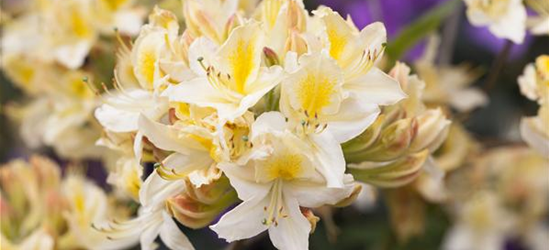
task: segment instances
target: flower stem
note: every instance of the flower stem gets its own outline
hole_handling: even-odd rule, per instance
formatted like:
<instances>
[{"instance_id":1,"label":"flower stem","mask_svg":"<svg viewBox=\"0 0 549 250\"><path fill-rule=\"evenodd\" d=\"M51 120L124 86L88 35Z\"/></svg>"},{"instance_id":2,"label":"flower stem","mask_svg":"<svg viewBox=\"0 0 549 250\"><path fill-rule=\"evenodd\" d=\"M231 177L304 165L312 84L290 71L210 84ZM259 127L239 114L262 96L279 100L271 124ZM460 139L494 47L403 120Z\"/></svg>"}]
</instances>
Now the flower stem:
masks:
<instances>
[{"instance_id":1,"label":"flower stem","mask_svg":"<svg viewBox=\"0 0 549 250\"><path fill-rule=\"evenodd\" d=\"M513 43L509 40L507 40L503 48L501 49L492 65L491 69L490 70L490 74L483 88L486 93L487 93L492 90L495 86L505 63L510 53Z\"/></svg>"}]
</instances>

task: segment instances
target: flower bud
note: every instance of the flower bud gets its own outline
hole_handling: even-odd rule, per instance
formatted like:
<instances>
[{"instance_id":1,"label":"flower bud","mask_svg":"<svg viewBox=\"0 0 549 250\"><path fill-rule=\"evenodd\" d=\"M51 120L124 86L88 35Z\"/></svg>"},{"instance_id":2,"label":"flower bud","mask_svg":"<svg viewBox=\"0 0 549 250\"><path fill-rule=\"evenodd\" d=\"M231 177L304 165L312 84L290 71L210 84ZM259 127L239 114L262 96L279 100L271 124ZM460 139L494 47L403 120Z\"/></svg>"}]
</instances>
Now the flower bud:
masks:
<instances>
[{"instance_id":1,"label":"flower bud","mask_svg":"<svg viewBox=\"0 0 549 250\"><path fill-rule=\"evenodd\" d=\"M396 62L396 64L391 70L389 74L392 77L398 81L400 85L403 90L406 90L408 86L408 80L411 70L409 66L404 63L398 62Z\"/></svg>"},{"instance_id":2,"label":"flower bud","mask_svg":"<svg viewBox=\"0 0 549 250\"><path fill-rule=\"evenodd\" d=\"M417 117L418 127L418 132L416 137L410 146L410 151L415 152L420 151L424 149L428 149L432 152L438 148L439 148L446 138L448 134L451 122L446 118L441 109L436 109L434 110L428 110L423 114Z\"/></svg>"},{"instance_id":3,"label":"flower bud","mask_svg":"<svg viewBox=\"0 0 549 250\"><path fill-rule=\"evenodd\" d=\"M223 178L207 185L203 185L198 188L193 185L190 181L186 180L185 182L186 188L184 192L174 197L169 198L166 202L167 209L171 215L184 225L193 229L202 228L210 224L213 220L217 218L220 213L237 200L236 194L229 184L227 178Z\"/></svg>"},{"instance_id":4,"label":"flower bud","mask_svg":"<svg viewBox=\"0 0 549 250\"><path fill-rule=\"evenodd\" d=\"M233 30L241 25L242 25L241 18L240 20L236 14L233 14L227 21L225 25L224 34L223 39L227 39L230 34Z\"/></svg>"},{"instance_id":5,"label":"flower bud","mask_svg":"<svg viewBox=\"0 0 549 250\"><path fill-rule=\"evenodd\" d=\"M41 157L37 156L32 156L30 159L30 163L32 167L32 171L36 174L39 185L42 190L50 189L55 188L59 185L61 173L56 163L46 158Z\"/></svg>"},{"instance_id":6,"label":"flower bud","mask_svg":"<svg viewBox=\"0 0 549 250\"><path fill-rule=\"evenodd\" d=\"M154 27L159 27L167 30L170 36L175 36L178 34L179 30L179 26L177 16L173 13L172 12L155 7L152 14L149 17L149 24L153 26Z\"/></svg>"},{"instance_id":7,"label":"flower bud","mask_svg":"<svg viewBox=\"0 0 549 250\"><path fill-rule=\"evenodd\" d=\"M359 136L343 144L342 148L345 154L345 158L348 160L354 158L357 154L359 155L365 150L373 144L378 138L383 128L383 124L385 123L386 117L384 114L381 114L371 126Z\"/></svg>"},{"instance_id":8,"label":"flower bud","mask_svg":"<svg viewBox=\"0 0 549 250\"><path fill-rule=\"evenodd\" d=\"M288 1L288 7L287 11L288 21L288 29L297 31L302 32L306 30L306 26L307 14L303 6L299 6L303 4L302 3L298 3L298 1Z\"/></svg>"},{"instance_id":9,"label":"flower bud","mask_svg":"<svg viewBox=\"0 0 549 250\"><path fill-rule=\"evenodd\" d=\"M408 150L410 144L414 139L417 133L417 123L415 119L402 119L390 125L382 131L378 140L373 144L371 148L363 152L355 159L348 159L352 162L363 161L386 161L393 160L404 155Z\"/></svg>"},{"instance_id":10,"label":"flower bud","mask_svg":"<svg viewBox=\"0 0 549 250\"><path fill-rule=\"evenodd\" d=\"M287 38L284 50L286 52L291 51L296 52L298 56L304 54L308 52L308 47L307 43L303 37L295 30L291 30L290 33L289 37Z\"/></svg>"},{"instance_id":11,"label":"flower bud","mask_svg":"<svg viewBox=\"0 0 549 250\"><path fill-rule=\"evenodd\" d=\"M263 52L266 64L268 66L280 65L280 61L278 56L275 51L267 47L263 47Z\"/></svg>"},{"instance_id":12,"label":"flower bud","mask_svg":"<svg viewBox=\"0 0 549 250\"><path fill-rule=\"evenodd\" d=\"M380 187L384 187L388 188L401 186L409 183L418 177L425 162L429 154L428 149L415 154L411 154L389 163L364 162L360 164L349 164L350 172L356 180L374 185Z\"/></svg>"}]
</instances>

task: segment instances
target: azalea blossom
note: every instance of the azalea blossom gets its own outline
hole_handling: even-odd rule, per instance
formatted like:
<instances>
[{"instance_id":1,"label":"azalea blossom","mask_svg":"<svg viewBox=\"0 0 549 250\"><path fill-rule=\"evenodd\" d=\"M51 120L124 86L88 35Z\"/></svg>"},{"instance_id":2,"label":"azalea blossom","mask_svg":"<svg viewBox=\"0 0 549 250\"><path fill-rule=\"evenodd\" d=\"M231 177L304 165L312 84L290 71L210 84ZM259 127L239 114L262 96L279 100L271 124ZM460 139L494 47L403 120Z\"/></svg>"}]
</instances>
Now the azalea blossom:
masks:
<instances>
[{"instance_id":1,"label":"azalea blossom","mask_svg":"<svg viewBox=\"0 0 549 250\"><path fill-rule=\"evenodd\" d=\"M523 42L526 32L526 9L521 0L503 0L499 1L479 0L464 0L467 7L467 17L474 26L487 27L496 37L508 39L517 44L521 44Z\"/></svg>"},{"instance_id":2,"label":"azalea blossom","mask_svg":"<svg viewBox=\"0 0 549 250\"><path fill-rule=\"evenodd\" d=\"M504 245L505 235L511 229L510 218L507 211L501 205L501 201L492 192L480 192L464 203L460 213L457 224L450 230L446 237L444 244L444 249L450 250L467 249L482 249L493 250L502 249Z\"/></svg>"},{"instance_id":3,"label":"azalea blossom","mask_svg":"<svg viewBox=\"0 0 549 250\"><path fill-rule=\"evenodd\" d=\"M116 213L119 218L123 218L124 214L116 204L108 201L107 194L99 187L77 173L71 173L66 176L61 176L59 166L46 158L33 156L28 163L20 160L11 162L1 168L0 176L2 180L0 202L0 211L2 215L2 226L1 237L2 247L9 249L68 249L83 248L106 249L120 249L134 244L136 242L112 242L104 238L97 232L91 229L90 225L104 220ZM21 230L13 230L18 227Z\"/></svg>"},{"instance_id":4,"label":"azalea blossom","mask_svg":"<svg viewBox=\"0 0 549 250\"><path fill-rule=\"evenodd\" d=\"M547 129L549 125L549 109L548 105L549 99L549 56L543 55L536 58L536 63L527 65L522 76L520 76L518 80L521 92L524 95L531 100L536 101L541 105L538 111L538 116L523 118L520 126L522 138L531 146L537 150L543 155L547 156L549 151L549 130Z\"/></svg>"},{"instance_id":5,"label":"azalea blossom","mask_svg":"<svg viewBox=\"0 0 549 250\"><path fill-rule=\"evenodd\" d=\"M82 66L87 55L98 39L99 34L112 33L112 28L116 27L126 34L135 34L141 25L141 11L132 7L132 1L76 0L62 1L53 0L33 1L29 12L9 23L8 30L2 40L3 51L7 54L12 53L26 55L37 58L45 62L51 62L55 61L70 69L76 69Z\"/></svg>"},{"instance_id":6,"label":"azalea blossom","mask_svg":"<svg viewBox=\"0 0 549 250\"><path fill-rule=\"evenodd\" d=\"M132 219L124 221L104 221L93 225L95 232L100 234L101 238L112 241L113 243L124 242L139 242L142 249L154 249L156 237L160 237L163 243L171 249L191 250L194 249L187 237L181 232L176 223L166 209L164 205L167 198L175 196L184 190L184 184L180 181L166 181L153 172L144 182L141 186L139 193L139 201L141 205L138 216Z\"/></svg>"},{"instance_id":7,"label":"azalea blossom","mask_svg":"<svg viewBox=\"0 0 549 250\"><path fill-rule=\"evenodd\" d=\"M319 29L324 31L318 35L325 43L323 47L310 49L311 53L298 57L294 54L285 58L286 70L289 74L282 84L280 107L281 111L293 122L302 126L304 133L309 133L324 127L341 143L345 142L355 137L371 125L379 113L379 105L389 105L397 102L406 96L396 81L375 67L375 63L381 58L386 37L385 29L382 24L378 23L371 24L359 32L354 25L349 25L339 14L325 8L316 11L315 16L321 24Z\"/></svg>"},{"instance_id":8,"label":"azalea blossom","mask_svg":"<svg viewBox=\"0 0 549 250\"><path fill-rule=\"evenodd\" d=\"M212 48L208 50L204 50L202 55L196 59L199 64L192 68L194 72L200 76L188 81L184 81L179 84L171 86L164 92L172 102L181 102L193 104L198 106L215 108L221 121L233 121L238 117L242 115L280 82L282 75L282 69L278 66L266 67L261 64L261 57L263 53L263 44L265 36L260 23L253 21L249 21L232 31L228 38L219 48L203 39L203 49Z\"/></svg>"},{"instance_id":9,"label":"azalea blossom","mask_svg":"<svg viewBox=\"0 0 549 250\"><path fill-rule=\"evenodd\" d=\"M540 0L526 0L526 4L535 11L539 15L535 16L528 17L527 24L529 28L531 33L535 35L549 35L549 5L546 1Z\"/></svg>"},{"instance_id":10,"label":"azalea blossom","mask_svg":"<svg viewBox=\"0 0 549 250\"><path fill-rule=\"evenodd\" d=\"M416 61L413 65L418 74L425 82L425 90L422 96L423 101L428 105L448 105L460 112L468 112L488 104L488 97L478 87L470 86L480 75L478 71L466 65L459 65L455 66L445 65L435 65L435 62L440 43L440 38L436 36L430 36L426 49L422 57Z\"/></svg>"},{"instance_id":11,"label":"azalea blossom","mask_svg":"<svg viewBox=\"0 0 549 250\"><path fill-rule=\"evenodd\" d=\"M244 202L223 216L218 223L210 227L220 236L230 242L241 239L250 238L268 229L272 243L279 249L308 249L308 235L311 230L311 225L302 212L300 207L314 208L326 204L334 204L350 195L353 189L352 177L346 175L344 180L345 186L341 188L329 188L326 183L326 179L315 167L321 163L316 160L309 145L301 140L286 128L287 125L283 116L276 112L265 113L256 120L252 126L250 140L254 146L251 151L240 164L224 163L219 166L228 177L232 186L236 189L238 196Z\"/></svg>"}]
</instances>

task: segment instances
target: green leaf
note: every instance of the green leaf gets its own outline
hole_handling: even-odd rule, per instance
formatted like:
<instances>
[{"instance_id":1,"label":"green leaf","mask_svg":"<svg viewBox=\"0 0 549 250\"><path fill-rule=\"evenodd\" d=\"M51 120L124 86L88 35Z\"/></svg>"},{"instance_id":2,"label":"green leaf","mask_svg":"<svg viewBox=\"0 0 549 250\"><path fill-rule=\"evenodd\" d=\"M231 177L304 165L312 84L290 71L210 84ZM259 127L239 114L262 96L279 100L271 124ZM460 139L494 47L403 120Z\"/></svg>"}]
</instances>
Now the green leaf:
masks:
<instances>
[{"instance_id":1,"label":"green leaf","mask_svg":"<svg viewBox=\"0 0 549 250\"><path fill-rule=\"evenodd\" d=\"M388 44L386 52L391 61L399 60L406 52L427 36L440 27L446 17L448 17L451 13L457 9L457 4L459 0L450 0L433 8L421 17L400 31L396 37L391 41Z\"/></svg>"}]
</instances>

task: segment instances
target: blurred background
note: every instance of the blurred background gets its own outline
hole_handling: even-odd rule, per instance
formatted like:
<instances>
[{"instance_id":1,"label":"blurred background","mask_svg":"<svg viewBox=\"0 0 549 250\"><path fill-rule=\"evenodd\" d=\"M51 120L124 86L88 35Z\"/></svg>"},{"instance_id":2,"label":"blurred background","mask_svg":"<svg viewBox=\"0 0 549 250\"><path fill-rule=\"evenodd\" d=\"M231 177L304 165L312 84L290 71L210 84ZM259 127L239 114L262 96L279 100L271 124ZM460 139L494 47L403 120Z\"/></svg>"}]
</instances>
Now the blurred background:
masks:
<instances>
[{"instance_id":1,"label":"blurred background","mask_svg":"<svg viewBox=\"0 0 549 250\"><path fill-rule=\"evenodd\" d=\"M522 74L525 65L534 61L539 54L549 54L549 37L527 37L522 45L515 45L495 37L485 28L473 27L467 20L462 1L452 6L451 14L440 20L440 24L433 32L438 33L440 37L440 45L437 63L444 65L467 64L483 73L473 84L484 90L489 97L489 103L459 118L476 139L488 146L495 146L521 143L518 126L521 117L525 115L535 115L538 106L521 95L517 83L518 76ZM449 219L444 211L438 206L427 203L425 209L425 228L422 236L413 237L405 243L399 242L391 226L384 196L379 195L380 201L365 207L353 206L334 211L326 210L315 232L311 237L311 249L438 249L445 233L449 226ZM405 30L436 8L446 3L446 0L304 0L308 10L312 10L321 5L326 5L337 11L343 16L351 15L356 25L361 28L372 22L381 21L387 26L389 44ZM9 122L4 112L0 112L0 163L4 163L18 157L28 157L31 152L21 141L17 125ZM25 96L0 72L0 107L25 102ZM187 235L194 240L197 249L215 249L225 246L210 230L186 230ZM267 235L231 246L235 249L274 249L270 244ZM423 55L427 43L427 39L422 39L402 56L401 61L412 63ZM88 169L89 174L99 183L105 183L106 174L98 167ZM23 1L17 0L2 0L2 9L16 8ZM525 249L520 243L509 239L507 249ZM41 148L38 152L56 158L51 149ZM409 204L411 210L415 204ZM387 53L391 54L390 45Z\"/></svg>"}]
</instances>

